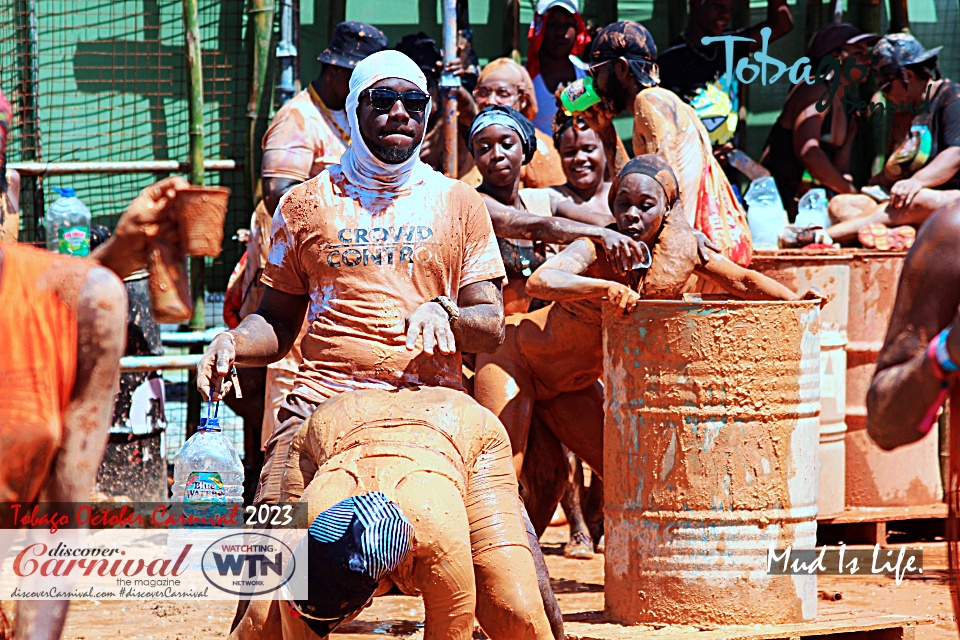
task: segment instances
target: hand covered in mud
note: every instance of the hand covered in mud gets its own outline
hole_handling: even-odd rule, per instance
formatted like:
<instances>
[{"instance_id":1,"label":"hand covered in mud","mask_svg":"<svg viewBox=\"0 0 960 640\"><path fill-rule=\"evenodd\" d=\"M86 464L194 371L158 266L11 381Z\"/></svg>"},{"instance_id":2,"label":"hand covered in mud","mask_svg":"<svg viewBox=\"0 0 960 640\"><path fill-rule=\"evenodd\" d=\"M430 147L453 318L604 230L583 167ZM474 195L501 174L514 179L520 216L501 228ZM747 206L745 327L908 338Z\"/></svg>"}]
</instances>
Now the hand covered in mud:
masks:
<instances>
[{"instance_id":1,"label":"hand covered in mud","mask_svg":"<svg viewBox=\"0 0 960 640\"><path fill-rule=\"evenodd\" d=\"M622 315L633 310L641 299L640 294L625 285L618 283L611 283L608 289L606 297L610 302L618 307L615 315Z\"/></svg>"},{"instance_id":2,"label":"hand covered in mud","mask_svg":"<svg viewBox=\"0 0 960 640\"><path fill-rule=\"evenodd\" d=\"M230 390L232 385L229 375L236 359L236 348L233 335L227 332L217 335L206 350L197 366L197 387L204 399L218 401L224 398Z\"/></svg>"},{"instance_id":3,"label":"hand covered in mud","mask_svg":"<svg viewBox=\"0 0 960 640\"><path fill-rule=\"evenodd\" d=\"M174 176L160 181L147 187L130 203L118 222L112 237L93 252L91 256L122 278L145 266L149 254L157 240L162 240L176 246L179 242L176 222L170 213L169 206L179 190L189 188L189 183L181 177Z\"/></svg>"},{"instance_id":4,"label":"hand covered in mud","mask_svg":"<svg viewBox=\"0 0 960 640\"><path fill-rule=\"evenodd\" d=\"M705 263L709 261L710 255L707 251L708 249L714 253L721 253L721 249L701 231L694 229L693 233L697 241L698 250L698 254L702 262Z\"/></svg>"},{"instance_id":5,"label":"hand covered in mud","mask_svg":"<svg viewBox=\"0 0 960 640\"><path fill-rule=\"evenodd\" d=\"M406 348L411 351L415 349L418 338L422 336L423 342L423 351L428 355L433 355L436 348L441 354L448 355L456 353L456 344L453 332L450 326L450 317L440 304L431 301L422 304L404 319L404 331Z\"/></svg>"},{"instance_id":6,"label":"hand covered in mud","mask_svg":"<svg viewBox=\"0 0 960 640\"><path fill-rule=\"evenodd\" d=\"M644 243L636 241L618 232L608 229L604 229L600 239L603 245L609 263L621 274L625 274L633 270L636 265L649 266L650 256L649 249Z\"/></svg>"},{"instance_id":7,"label":"hand covered in mud","mask_svg":"<svg viewBox=\"0 0 960 640\"><path fill-rule=\"evenodd\" d=\"M829 296L827 296L825 292L818 287L812 286L805 291L801 296L800 299L805 300L820 300L820 308L822 309L830 300Z\"/></svg>"},{"instance_id":8,"label":"hand covered in mud","mask_svg":"<svg viewBox=\"0 0 960 640\"><path fill-rule=\"evenodd\" d=\"M580 114L587 125L598 134L606 130L613 128L613 120L616 114L606 101L595 105Z\"/></svg>"}]
</instances>

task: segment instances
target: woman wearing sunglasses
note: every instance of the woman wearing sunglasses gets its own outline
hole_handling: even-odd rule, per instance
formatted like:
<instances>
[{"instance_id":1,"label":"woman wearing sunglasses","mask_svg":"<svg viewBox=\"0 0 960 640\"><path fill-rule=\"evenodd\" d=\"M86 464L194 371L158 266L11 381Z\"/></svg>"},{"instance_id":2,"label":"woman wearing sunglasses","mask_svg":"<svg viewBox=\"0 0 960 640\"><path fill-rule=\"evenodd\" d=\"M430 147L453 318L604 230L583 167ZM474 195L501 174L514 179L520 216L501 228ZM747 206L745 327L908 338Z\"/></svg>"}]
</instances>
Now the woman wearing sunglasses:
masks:
<instances>
[{"instance_id":1,"label":"woman wearing sunglasses","mask_svg":"<svg viewBox=\"0 0 960 640\"><path fill-rule=\"evenodd\" d=\"M911 245L917 228L940 206L960 196L960 84L941 77L937 59L941 46L927 51L913 36L902 32L883 37L873 50L871 66L886 101L886 108L914 114L909 121L897 118L891 128L887 149L894 149L887 159L882 172L872 178L862 194L837 196L830 201L829 214L836 223L825 231L832 239L842 244L859 241L866 246L880 248L906 248Z\"/></svg>"},{"instance_id":2,"label":"woman wearing sunglasses","mask_svg":"<svg viewBox=\"0 0 960 640\"><path fill-rule=\"evenodd\" d=\"M798 198L811 188L824 187L833 194L858 193L848 172L853 142L858 128L856 113L849 113L843 103L844 96L850 101L849 91L867 78L867 48L880 38L872 34L864 34L850 24L831 24L817 32L805 53L815 70L834 59L828 73L813 84L797 83L788 94L783 110L770 132L760 162L771 172L785 207L793 219L797 212ZM854 63L860 66L851 68L849 74L842 72L842 65ZM831 87L837 85L831 96Z\"/></svg>"},{"instance_id":3,"label":"woman wearing sunglasses","mask_svg":"<svg viewBox=\"0 0 960 640\"><path fill-rule=\"evenodd\" d=\"M601 476L603 472L603 392L598 380L603 373L602 298L617 306L619 314L631 312L641 298L679 298L692 274L705 277L735 296L748 299L795 300L801 296L757 272L742 268L702 244L699 236L688 224L681 205L677 180L671 168L659 155L641 155L628 162L619 175L611 200L618 230L644 248L644 254L629 271L621 269L607 251L593 239L580 238L540 266L526 282L530 295L555 303L533 312L507 317L505 341L495 353L478 355L474 387L476 399L500 418L510 436L516 471L523 470L533 409L555 436ZM537 504L527 500L528 513L552 513L557 504Z\"/></svg>"},{"instance_id":4,"label":"woman wearing sunglasses","mask_svg":"<svg viewBox=\"0 0 960 640\"><path fill-rule=\"evenodd\" d=\"M532 122L538 113L539 107L530 76L525 68L509 58L501 58L492 61L482 69L473 96L479 111L494 104L509 107L519 112L526 118ZM536 148L531 161L522 167L520 177L522 186L529 188L545 188L564 183L565 178L559 155L550 136L536 128Z\"/></svg>"}]
</instances>

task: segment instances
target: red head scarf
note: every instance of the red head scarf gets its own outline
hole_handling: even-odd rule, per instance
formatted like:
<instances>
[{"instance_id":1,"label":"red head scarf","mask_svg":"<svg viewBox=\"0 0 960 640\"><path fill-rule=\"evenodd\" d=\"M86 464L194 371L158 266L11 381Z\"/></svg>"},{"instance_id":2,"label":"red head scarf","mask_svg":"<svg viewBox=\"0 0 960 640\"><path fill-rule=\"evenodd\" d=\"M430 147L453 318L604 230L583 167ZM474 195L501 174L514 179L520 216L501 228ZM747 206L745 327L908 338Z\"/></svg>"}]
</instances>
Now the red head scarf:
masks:
<instances>
[{"instance_id":1,"label":"red head scarf","mask_svg":"<svg viewBox=\"0 0 960 640\"><path fill-rule=\"evenodd\" d=\"M533 79L540 73L539 51L543 41L547 19L550 9L560 6L574 14L576 22L576 41L570 54L579 56L590 41L590 37L587 31L585 23L577 9L576 0L541 0L537 4L537 10L531 23L528 33L528 54L527 69Z\"/></svg>"},{"instance_id":2,"label":"red head scarf","mask_svg":"<svg viewBox=\"0 0 960 640\"><path fill-rule=\"evenodd\" d=\"M9 132L13 122L12 106L0 89L0 158L5 157Z\"/></svg>"}]
</instances>

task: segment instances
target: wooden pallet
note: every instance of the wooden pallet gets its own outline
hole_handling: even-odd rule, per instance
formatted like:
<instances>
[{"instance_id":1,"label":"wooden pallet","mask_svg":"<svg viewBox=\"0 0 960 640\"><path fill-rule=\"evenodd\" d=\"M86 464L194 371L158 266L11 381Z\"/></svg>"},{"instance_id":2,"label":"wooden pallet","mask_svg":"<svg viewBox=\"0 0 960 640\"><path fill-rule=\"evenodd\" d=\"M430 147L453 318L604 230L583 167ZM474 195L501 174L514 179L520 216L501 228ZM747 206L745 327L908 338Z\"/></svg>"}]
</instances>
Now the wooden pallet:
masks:
<instances>
[{"instance_id":1,"label":"wooden pallet","mask_svg":"<svg viewBox=\"0 0 960 640\"><path fill-rule=\"evenodd\" d=\"M634 639L653 640L798 640L802 638L829 640L915 640L915 625L935 623L933 618L872 614L856 614L836 612L823 614L814 621L794 624L709 627L667 626L656 628L649 626L623 626L608 622L566 622L565 627L567 640L630 640Z\"/></svg>"},{"instance_id":2,"label":"wooden pallet","mask_svg":"<svg viewBox=\"0 0 960 640\"><path fill-rule=\"evenodd\" d=\"M818 547L822 544L836 544L841 541L847 544L865 544L886 546L888 522L915 522L935 535L943 536L947 514L947 505L942 502L928 505L907 507L861 508L852 508L837 516L818 518Z\"/></svg>"}]
</instances>

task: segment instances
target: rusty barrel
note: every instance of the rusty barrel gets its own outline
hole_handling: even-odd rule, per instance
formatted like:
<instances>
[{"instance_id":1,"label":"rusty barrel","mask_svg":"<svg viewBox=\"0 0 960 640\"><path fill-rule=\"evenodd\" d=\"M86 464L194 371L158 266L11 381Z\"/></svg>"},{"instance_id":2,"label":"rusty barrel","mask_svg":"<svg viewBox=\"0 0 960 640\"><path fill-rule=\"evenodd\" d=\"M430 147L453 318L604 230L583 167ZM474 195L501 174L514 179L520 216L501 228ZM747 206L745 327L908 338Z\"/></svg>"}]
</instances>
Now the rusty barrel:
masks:
<instances>
[{"instance_id":1,"label":"rusty barrel","mask_svg":"<svg viewBox=\"0 0 960 640\"><path fill-rule=\"evenodd\" d=\"M866 397L891 316L905 253L861 250L845 250L850 257L850 290L847 364L846 507L883 507L924 505L939 502L942 498L942 485L939 470L939 442L937 428L919 441L890 451L882 451L870 438L866 429Z\"/></svg>"},{"instance_id":2,"label":"rusty barrel","mask_svg":"<svg viewBox=\"0 0 960 640\"><path fill-rule=\"evenodd\" d=\"M840 515L844 510L845 504L846 375L847 363L846 356L850 274L850 256L837 251L819 252L796 250L784 250L775 252L756 252L750 267L800 293L816 286L830 299L821 310L820 413L819 448L820 452L819 487L817 504L819 517Z\"/></svg>"},{"instance_id":3,"label":"rusty barrel","mask_svg":"<svg viewBox=\"0 0 960 640\"><path fill-rule=\"evenodd\" d=\"M819 307L816 301L780 302L711 301L642 301L633 313L618 318L608 304L604 310L605 464L605 605L608 616L622 623L729 624L788 623L816 617L816 575L783 576L766 573L770 549L814 549L816 540L820 336Z\"/></svg>"}]
</instances>

